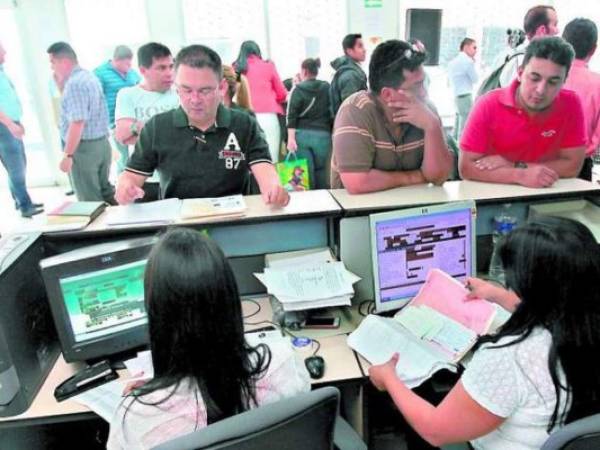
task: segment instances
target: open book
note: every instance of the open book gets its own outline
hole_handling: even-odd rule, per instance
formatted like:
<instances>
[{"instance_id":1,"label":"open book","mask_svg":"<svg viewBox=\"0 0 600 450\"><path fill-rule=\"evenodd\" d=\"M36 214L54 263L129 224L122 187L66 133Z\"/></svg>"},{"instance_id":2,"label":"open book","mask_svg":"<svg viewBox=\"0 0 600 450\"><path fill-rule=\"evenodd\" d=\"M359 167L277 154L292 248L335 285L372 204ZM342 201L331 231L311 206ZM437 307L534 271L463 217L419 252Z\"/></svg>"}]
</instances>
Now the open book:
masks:
<instances>
[{"instance_id":1,"label":"open book","mask_svg":"<svg viewBox=\"0 0 600 450\"><path fill-rule=\"evenodd\" d=\"M394 352L398 352L400 357L396 370L399 377L411 387L417 386L426 379L442 368L452 368L474 345L478 337L488 331L496 313L496 306L482 299L464 301L468 291L460 282L438 269L433 269L429 273L425 282L416 297L393 318L386 318L370 315L361 324L348 338L348 345L373 364L380 364L388 361Z\"/></svg>"},{"instance_id":2,"label":"open book","mask_svg":"<svg viewBox=\"0 0 600 450\"><path fill-rule=\"evenodd\" d=\"M242 195L233 195L231 196L212 198L183 199L180 215L181 220L196 218L215 217L239 217L245 214L247 207Z\"/></svg>"}]
</instances>

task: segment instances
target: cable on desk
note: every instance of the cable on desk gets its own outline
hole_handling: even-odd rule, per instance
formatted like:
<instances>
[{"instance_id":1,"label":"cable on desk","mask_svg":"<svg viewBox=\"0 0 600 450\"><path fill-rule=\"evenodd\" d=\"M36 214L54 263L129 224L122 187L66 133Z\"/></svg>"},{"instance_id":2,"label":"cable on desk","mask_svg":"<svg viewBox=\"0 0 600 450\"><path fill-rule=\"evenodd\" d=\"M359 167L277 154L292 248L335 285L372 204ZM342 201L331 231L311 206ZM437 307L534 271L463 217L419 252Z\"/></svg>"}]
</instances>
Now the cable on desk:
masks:
<instances>
[{"instance_id":1,"label":"cable on desk","mask_svg":"<svg viewBox=\"0 0 600 450\"><path fill-rule=\"evenodd\" d=\"M317 346L313 353L313 356L315 356L319 350L320 350L321 346L320 342L316 339L312 338L309 338L309 339L317 344ZM281 330L289 335L294 338L297 338L298 336L291 332L288 328L284 327L282 327Z\"/></svg>"},{"instance_id":2,"label":"cable on desk","mask_svg":"<svg viewBox=\"0 0 600 450\"><path fill-rule=\"evenodd\" d=\"M374 301L370 300L364 300L359 304L358 311L361 316L366 316L369 314L373 313L374 309L375 309L375 305ZM366 312L364 311L363 310L364 305L367 305Z\"/></svg>"},{"instance_id":3,"label":"cable on desk","mask_svg":"<svg viewBox=\"0 0 600 450\"><path fill-rule=\"evenodd\" d=\"M245 302L249 302L253 304L257 307L257 310L246 316L243 316L243 320L245 320L257 315L261 311L261 307L259 303L257 301L250 299L242 299L242 302L247 301ZM251 325L253 324L249 324L247 325Z\"/></svg>"},{"instance_id":4,"label":"cable on desk","mask_svg":"<svg viewBox=\"0 0 600 450\"><path fill-rule=\"evenodd\" d=\"M263 324L267 324L271 325L276 329L281 329L280 325L274 322L267 320L262 320L264 321L254 322L244 322L244 325L249 326L254 326ZM249 330L245 332L255 332L255 330Z\"/></svg>"}]
</instances>

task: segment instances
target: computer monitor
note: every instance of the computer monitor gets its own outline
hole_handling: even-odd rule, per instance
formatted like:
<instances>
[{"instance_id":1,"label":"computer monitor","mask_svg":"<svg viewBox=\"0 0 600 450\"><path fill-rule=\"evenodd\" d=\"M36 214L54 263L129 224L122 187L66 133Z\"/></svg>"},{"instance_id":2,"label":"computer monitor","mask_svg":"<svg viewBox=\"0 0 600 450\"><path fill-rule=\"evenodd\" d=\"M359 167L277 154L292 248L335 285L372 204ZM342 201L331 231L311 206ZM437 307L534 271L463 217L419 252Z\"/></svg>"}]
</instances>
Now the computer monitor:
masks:
<instances>
[{"instance_id":1,"label":"computer monitor","mask_svg":"<svg viewBox=\"0 0 600 450\"><path fill-rule=\"evenodd\" d=\"M437 268L462 281L476 273L476 263L475 228L476 210L474 201L467 201L415 208L370 215L370 225L373 273L376 311L380 312L398 309L405 305L416 295L423 284L430 269Z\"/></svg>"},{"instance_id":2,"label":"computer monitor","mask_svg":"<svg viewBox=\"0 0 600 450\"><path fill-rule=\"evenodd\" d=\"M148 341L147 318L144 303L143 279L147 258L156 238L140 238L90 246L41 260L40 264L50 306L65 360L69 362L78 361L91 361L102 358L109 358L126 351L146 345Z\"/></svg>"}]
</instances>

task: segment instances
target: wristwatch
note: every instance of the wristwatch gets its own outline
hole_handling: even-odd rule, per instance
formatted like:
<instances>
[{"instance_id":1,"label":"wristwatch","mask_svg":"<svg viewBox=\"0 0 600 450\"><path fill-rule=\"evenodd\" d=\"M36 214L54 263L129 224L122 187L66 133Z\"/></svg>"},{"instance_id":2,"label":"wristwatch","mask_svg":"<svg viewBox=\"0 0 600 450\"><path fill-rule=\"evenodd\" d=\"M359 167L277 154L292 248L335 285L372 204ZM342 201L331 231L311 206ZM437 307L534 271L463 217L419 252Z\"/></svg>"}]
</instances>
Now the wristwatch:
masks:
<instances>
[{"instance_id":1,"label":"wristwatch","mask_svg":"<svg viewBox=\"0 0 600 450\"><path fill-rule=\"evenodd\" d=\"M514 166L515 168L524 169L528 167L527 163L522 161L516 161L514 164Z\"/></svg>"},{"instance_id":2,"label":"wristwatch","mask_svg":"<svg viewBox=\"0 0 600 450\"><path fill-rule=\"evenodd\" d=\"M130 130L132 134L132 136L136 136L135 137L139 136L139 130L138 126L137 121L133 121L131 125L130 126Z\"/></svg>"}]
</instances>

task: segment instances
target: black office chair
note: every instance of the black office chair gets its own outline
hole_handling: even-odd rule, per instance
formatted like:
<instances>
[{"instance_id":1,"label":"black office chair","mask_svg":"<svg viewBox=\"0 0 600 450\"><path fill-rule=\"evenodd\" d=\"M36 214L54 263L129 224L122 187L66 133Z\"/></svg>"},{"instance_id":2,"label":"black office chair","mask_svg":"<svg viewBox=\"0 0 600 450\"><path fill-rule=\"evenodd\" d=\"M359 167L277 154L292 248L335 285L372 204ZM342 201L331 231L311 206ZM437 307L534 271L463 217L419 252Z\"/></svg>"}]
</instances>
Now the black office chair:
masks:
<instances>
[{"instance_id":1,"label":"black office chair","mask_svg":"<svg viewBox=\"0 0 600 450\"><path fill-rule=\"evenodd\" d=\"M366 450L367 447L357 434L339 415L340 391L333 387L324 387L311 392L260 407L220 421L201 430L179 437L155 447L153 450L267 450L271 449L284 450L329 450L335 447L341 450Z\"/></svg>"},{"instance_id":2,"label":"black office chair","mask_svg":"<svg viewBox=\"0 0 600 450\"><path fill-rule=\"evenodd\" d=\"M560 428L552 433L541 448L541 450L595 450L600 449L600 414L596 414L591 416L580 419Z\"/></svg>"}]
</instances>

